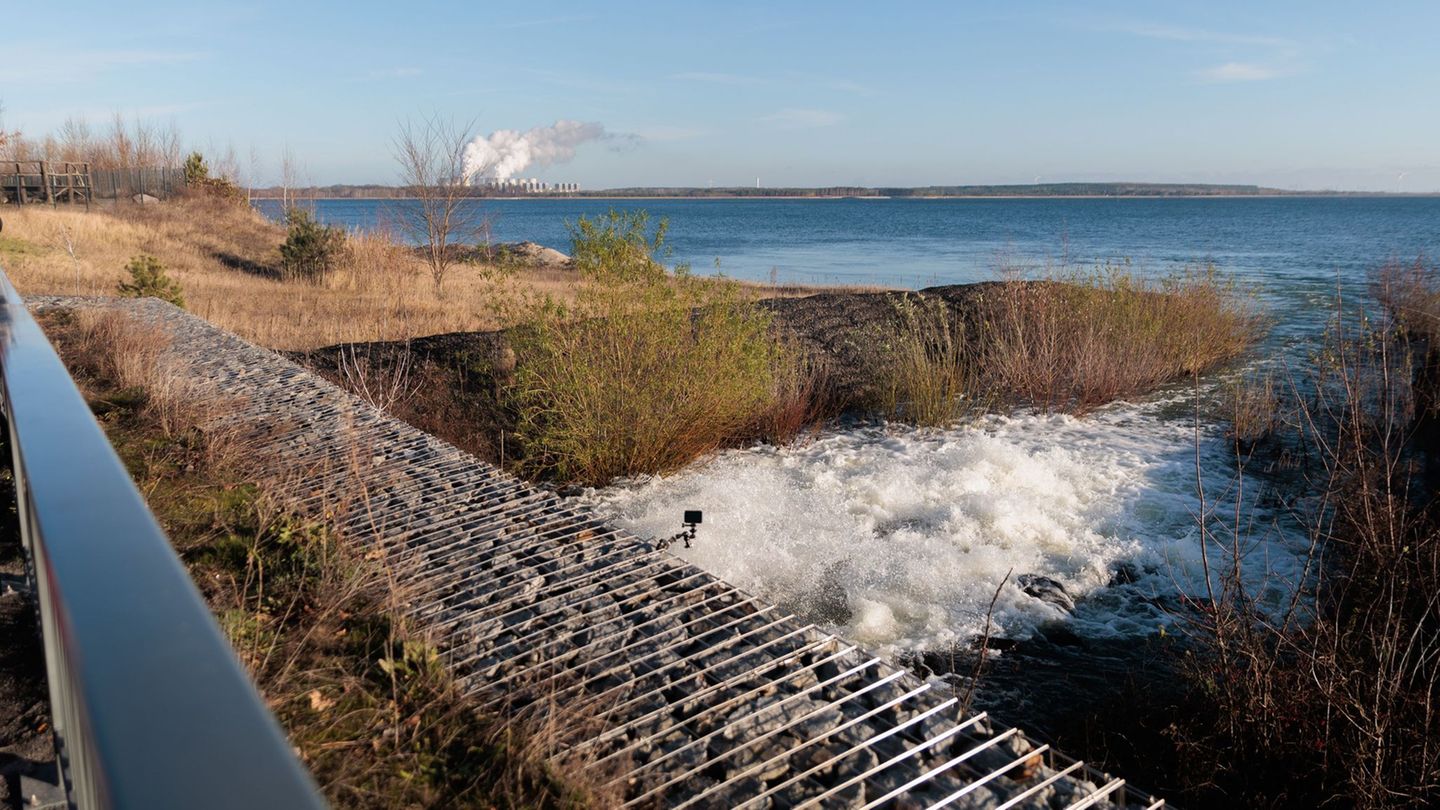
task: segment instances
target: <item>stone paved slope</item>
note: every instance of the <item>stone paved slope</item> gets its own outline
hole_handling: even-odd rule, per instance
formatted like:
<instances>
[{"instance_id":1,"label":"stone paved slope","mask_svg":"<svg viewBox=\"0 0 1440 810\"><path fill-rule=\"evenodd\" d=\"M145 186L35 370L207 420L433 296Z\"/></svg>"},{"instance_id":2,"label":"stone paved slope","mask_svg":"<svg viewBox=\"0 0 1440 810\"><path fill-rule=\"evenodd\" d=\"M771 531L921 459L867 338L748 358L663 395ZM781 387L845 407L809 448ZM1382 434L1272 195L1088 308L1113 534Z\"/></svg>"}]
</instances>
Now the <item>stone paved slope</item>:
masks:
<instances>
[{"instance_id":1,"label":"stone paved slope","mask_svg":"<svg viewBox=\"0 0 1440 810\"><path fill-rule=\"evenodd\" d=\"M628 806L701 807L1157 807L1161 804L982 715L965 715L956 696L784 612L615 527L555 494L533 487L395 419L291 362L154 299L126 302L46 298L31 306L120 306L171 331L177 360L215 396L233 403L232 421L252 435L282 473L293 504L385 555L405 589L412 614L434 635L466 690L497 711L549 713L567 756L624 785Z\"/></svg>"}]
</instances>

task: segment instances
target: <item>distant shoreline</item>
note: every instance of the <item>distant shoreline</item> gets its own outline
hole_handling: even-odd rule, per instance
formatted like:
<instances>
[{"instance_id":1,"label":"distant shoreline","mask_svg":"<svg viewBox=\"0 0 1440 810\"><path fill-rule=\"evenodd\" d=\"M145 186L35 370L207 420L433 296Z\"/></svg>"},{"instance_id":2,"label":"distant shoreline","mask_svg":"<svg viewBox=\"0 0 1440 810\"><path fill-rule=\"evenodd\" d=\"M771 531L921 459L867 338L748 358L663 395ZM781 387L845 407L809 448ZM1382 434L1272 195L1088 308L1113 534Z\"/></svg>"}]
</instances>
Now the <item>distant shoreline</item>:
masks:
<instances>
[{"instance_id":1,"label":"distant shoreline","mask_svg":"<svg viewBox=\"0 0 1440 810\"><path fill-rule=\"evenodd\" d=\"M639 195L595 193L591 194L540 194L509 196L476 196L468 199L479 201L591 200L771 200L829 201L840 200L891 200L914 201L937 200L1131 200L1260 199L1417 198L1440 198L1440 191L1430 192L1297 192L1254 194L1092 194L1003 194L891 196L885 195L720 195ZM393 201L418 199L405 196L368 196L296 195L312 200L341 201ZM252 196L253 201L278 201L285 198L278 196Z\"/></svg>"},{"instance_id":2,"label":"distant shoreline","mask_svg":"<svg viewBox=\"0 0 1440 810\"><path fill-rule=\"evenodd\" d=\"M1235 198L1440 196L1440 190L1414 193L1374 191L1294 190L1250 184L1138 182L1067 182L1023 184L935 184L919 186L869 186L847 185L750 187L744 186L693 187L685 186L635 186L567 191L539 190L531 192L505 193L511 190L484 186L469 187L466 195L475 199L584 199L607 200L733 199L1073 199L1170 198L1190 199L1216 197ZM273 187L250 189L264 200L294 194L315 199L413 199L407 187L362 183L313 186L298 190Z\"/></svg>"}]
</instances>

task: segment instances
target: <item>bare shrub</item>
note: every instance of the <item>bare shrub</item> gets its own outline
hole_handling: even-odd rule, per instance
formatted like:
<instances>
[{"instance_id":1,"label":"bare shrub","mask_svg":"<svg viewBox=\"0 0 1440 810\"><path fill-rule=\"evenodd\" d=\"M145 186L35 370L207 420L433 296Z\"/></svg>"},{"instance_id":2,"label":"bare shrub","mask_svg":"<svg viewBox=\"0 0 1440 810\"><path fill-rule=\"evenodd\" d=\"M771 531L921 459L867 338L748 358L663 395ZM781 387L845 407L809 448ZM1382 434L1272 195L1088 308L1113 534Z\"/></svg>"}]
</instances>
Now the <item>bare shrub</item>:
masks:
<instances>
[{"instance_id":1,"label":"bare shrub","mask_svg":"<svg viewBox=\"0 0 1440 810\"><path fill-rule=\"evenodd\" d=\"M1418 265L1397 272L1394 264L1376 275L1385 317L1337 301L1334 321L1310 367L1287 381L1285 408L1292 413L1273 441L1298 449L1305 461L1290 484L1297 515L1312 539L1310 564L1287 605L1267 604L1248 590L1240 575L1240 560L1252 552L1251 519L1239 505L1216 505L1234 512L1228 537L1210 534L1202 515L1202 538L1230 564L1212 572L1214 586L1192 606L1195 636L1201 643L1186 669L1208 709L1187 714L1175 729L1190 764L1245 804L1339 805L1366 808L1427 806L1440 798L1440 532L1433 506L1437 479L1425 469L1436 457L1432 416L1416 403L1432 397L1433 378L1422 373L1431 349L1425 325L1438 315L1434 269Z\"/></svg>"},{"instance_id":2,"label":"bare shrub","mask_svg":"<svg viewBox=\"0 0 1440 810\"><path fill-rule=\"evenodd\" d=\"M394 142L395 157L399 165L402 184L415 204L397 207L397 217L407 232L421 246L437 295L441 293L446 276L459 259L460 249L465 242L488 241L488 228L485 221L467 216L463 206L472 196L465 170L465 148L471 137L473 125L459 125L433 116L419 123L405 123Z\"/></svg>"},{"instance_id":3,"label":"bare shrub","mask_svg":"<svg viewBox=\"0 0 1440 810\"><path fill-rule=\"evenodd\" d=\"M1396 328L1413 337L1433 340L1440 332L1440 274L1421 257L1410 263L1389 262L1374 272L1372 292Z\"/></svg>"},{"instance_id":4,"label":"bare shrub","mask_svg":"<svg viewBox=\"0 0 1440 810\"><path fill-rule=\"evenodd\" d=\"M825 420L838 414L841 408L832 389L828 369L819 361L805 357L797 347L781 344L780 353L781 361L775 366L772 390L768 405L760 409L751 426L741 432L741 437L749 437L777 446L789 445L805 435L817 432Z\"/></svg>"},{"instance_id":5,"label":"bare shrub","mask_svg":"<svg viewBox=\"0 0 1440 810\"><path fill-rule=\"evenodd\" d=\"M372 406L387 412L410 401L418 392L422 382L418 375L413 375L413 357L407 345L388 362L377 362L369 350L362 355L354 346L341 348L338 359L338 370L343 386Z\"/></svg>"},{"instance_id":6,"label":"bare shrub","mask_svg":"<svg viewBox=\"0 0 1440 810\"><path fill-rule=\"evenodd\" d=\"M1240 450L1252 448L1282 427L1282 400L1273 375L1268 373L1246 375L1228 386L1224 390L1223 417L1230 425L1230 435Z\"/></svg>"}]
</instances>

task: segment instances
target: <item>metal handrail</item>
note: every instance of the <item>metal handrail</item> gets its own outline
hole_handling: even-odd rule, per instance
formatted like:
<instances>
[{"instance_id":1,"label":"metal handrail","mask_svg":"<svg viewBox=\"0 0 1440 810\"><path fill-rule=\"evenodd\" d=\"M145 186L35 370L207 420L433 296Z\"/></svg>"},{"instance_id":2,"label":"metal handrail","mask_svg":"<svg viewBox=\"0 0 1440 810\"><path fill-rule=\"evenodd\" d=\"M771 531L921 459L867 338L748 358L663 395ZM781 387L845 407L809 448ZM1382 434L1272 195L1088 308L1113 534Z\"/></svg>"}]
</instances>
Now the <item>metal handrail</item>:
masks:
<instances>
[{"instance_id":1,"label":"metal handrail","mask_svg":"<svg viewBox=\"0 0 1440 810\"><path fill-rule=\"evenodd\" d=\"M8 427L22 540L29 554L38 603L60 771L71 806L79 808L322 808L325 804L241 666L200 595L52 347L4 273L0 270L0 399Z\"/></svg>"}]
</instances>

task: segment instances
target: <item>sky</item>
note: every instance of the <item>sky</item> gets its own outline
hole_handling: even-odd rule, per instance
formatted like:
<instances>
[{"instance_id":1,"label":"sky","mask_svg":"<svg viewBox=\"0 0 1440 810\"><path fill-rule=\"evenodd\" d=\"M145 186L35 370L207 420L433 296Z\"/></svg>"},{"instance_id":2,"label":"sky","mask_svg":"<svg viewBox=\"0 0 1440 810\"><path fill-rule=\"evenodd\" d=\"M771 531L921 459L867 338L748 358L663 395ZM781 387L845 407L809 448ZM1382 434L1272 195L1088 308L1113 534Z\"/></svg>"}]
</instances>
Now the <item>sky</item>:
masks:
<instances>
[{"instance_id":1,"label":"sky","mask_svg":"<svg viewBox=\"0 0 1440 810\"><path fill-rule=\"evenodd\" d=\"M78 115L94 124L122 116L178 126L188 143L204 151L233 147L258 184L278 181L279 157L288 148L310 183L396 182L392 140L403 122L434 116L474 128L480 136L577 120L605 133L575 147L573 159L525 167L518 175L597 188L642 185L898 185L1111 181L1252 183L1287 188L1440 192L1440 4L1432 2L1128 2L1044 3L920 2L528 3L468 2L70 1L65 16L85 24L60 26L46 3L0 2L8 30L28 32L7 42L0 66L4 126L39 135Z\"/></svg>"}]
</instances>

